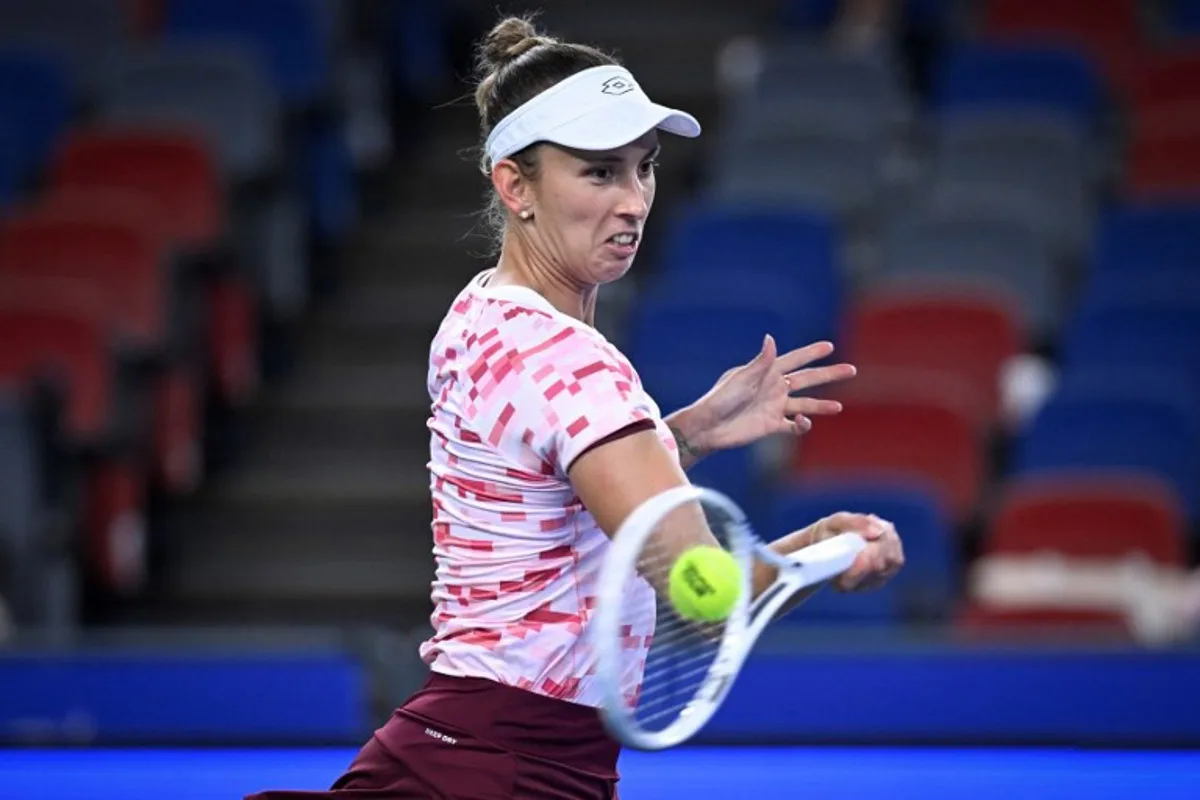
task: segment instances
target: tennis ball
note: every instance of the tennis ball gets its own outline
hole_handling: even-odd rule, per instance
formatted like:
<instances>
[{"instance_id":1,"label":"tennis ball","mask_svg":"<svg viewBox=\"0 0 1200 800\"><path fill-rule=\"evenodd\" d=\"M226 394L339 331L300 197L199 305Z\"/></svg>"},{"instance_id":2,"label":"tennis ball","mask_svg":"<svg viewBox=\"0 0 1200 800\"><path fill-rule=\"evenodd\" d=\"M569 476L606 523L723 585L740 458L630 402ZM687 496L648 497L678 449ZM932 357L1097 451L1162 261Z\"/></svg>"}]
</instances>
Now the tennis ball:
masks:
<instances>
[{"instance_id":1,"label":"tennis ball","mask_svg":"<svg viewBox=\"0 0 1200 800\"><path fill-rule=\"evenodd\" d=\"M742 569L733 556L720 547L704 545L694 547L684 552L673 564L668 577L668 591L670 599L677 613L686 619L713 622L723 620L731 613L737 602L742 589Z\"/></svg>"}]
</instances>

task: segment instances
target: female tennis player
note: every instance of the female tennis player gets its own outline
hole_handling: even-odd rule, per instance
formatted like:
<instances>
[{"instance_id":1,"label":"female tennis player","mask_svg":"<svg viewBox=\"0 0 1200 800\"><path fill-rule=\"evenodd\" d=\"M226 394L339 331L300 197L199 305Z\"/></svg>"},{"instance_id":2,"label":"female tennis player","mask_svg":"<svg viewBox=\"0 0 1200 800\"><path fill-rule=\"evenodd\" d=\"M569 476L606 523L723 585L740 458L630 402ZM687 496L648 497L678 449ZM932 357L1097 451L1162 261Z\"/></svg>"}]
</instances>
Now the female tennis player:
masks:
<instances>
[{"instance_id":1,"label":"female tennis player","mask_svg":"<svg viewBox=\"0 0 1200 800\"><path fill-rule=\"evenodd\" d=\"M653 201L659 131L692 137L701 130L693 116L651 102L628 71L597 49L540 36L527 19L507 18L494 27L482 45L477 100L485 141L483 167L494 189L491 211L501 230L499 262L473 279L453 303L430 347L432 538L438 568L432 589L434 634L420 647L431 676L374 736L326 796L354 798L529 798L615 798L619 747L601 724L593 655L584 640L597 595L597 576L611 537L633 509L652 496L688 482L683 470L712 451L747 445L765 436L809 430L811 416L839 412L838 403L792 395L854 375L851 365L807 367L834 349L826 342L779 354L770 335L750 361L727 372L710 392L690 406L663 418L627 359L592 326L598 288L623 276L632 266ZM868 515L841 512L772 544L782 554L845 531L859 531L870 544L837 582L844 591L885 582L903 563L900 542L891 524ZM319 795L268 791L260 799ZM634 635L631 658L649 641Z\"/></svg>"}]
</instances>

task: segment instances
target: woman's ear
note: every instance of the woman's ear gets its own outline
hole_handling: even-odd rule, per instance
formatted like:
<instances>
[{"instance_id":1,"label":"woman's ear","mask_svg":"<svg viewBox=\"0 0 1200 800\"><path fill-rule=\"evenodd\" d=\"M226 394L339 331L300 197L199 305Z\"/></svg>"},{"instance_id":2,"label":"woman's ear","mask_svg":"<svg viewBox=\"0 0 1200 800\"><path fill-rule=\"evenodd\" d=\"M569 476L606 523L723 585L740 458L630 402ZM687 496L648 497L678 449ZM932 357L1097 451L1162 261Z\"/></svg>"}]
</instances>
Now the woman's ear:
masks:
<instances>
[{"instance_id":1,"label":"woman's ear","mask_svg":"<svg viewBox=\"0 0 1200 800\"><path fill-rule=\"evenodd\" d=\"M530 183L522 173L515 161L508 159L503 159L494 165L491 174L492 183L501 202L508 211L515 216L521 216L522 212L528 212L532 204L531 188Z\"/></svg>"}]
</instances>

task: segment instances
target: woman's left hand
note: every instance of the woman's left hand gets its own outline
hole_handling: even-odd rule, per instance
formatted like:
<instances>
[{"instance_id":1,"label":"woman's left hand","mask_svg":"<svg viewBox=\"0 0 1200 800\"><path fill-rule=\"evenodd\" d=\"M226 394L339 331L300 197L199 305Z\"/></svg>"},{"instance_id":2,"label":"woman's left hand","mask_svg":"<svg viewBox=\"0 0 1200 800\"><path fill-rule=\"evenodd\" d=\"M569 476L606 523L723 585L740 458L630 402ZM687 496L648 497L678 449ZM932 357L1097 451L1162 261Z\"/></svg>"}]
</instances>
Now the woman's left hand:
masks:
<instances>
[{"instance_id":1,"label":"woman's left hand","mask_svg":"<svg viewBox=\"0 0 1200 800\"><path fill-rule=\"evenodd\" d=\"M818 367L807 367L810 363L829 356L835 349L831 342L818 342L777 356L774 338L768 335L759 354L747 364L728 370L707 394L689 409L696 418L697 435L690 439L698 448L708 451L736 448L775 434L803 434L811 428L811 416L838 414L842 407L837 401L793 395L798 392L854 377L856 370L850 363Z\"/></svg>"}]
</instances>

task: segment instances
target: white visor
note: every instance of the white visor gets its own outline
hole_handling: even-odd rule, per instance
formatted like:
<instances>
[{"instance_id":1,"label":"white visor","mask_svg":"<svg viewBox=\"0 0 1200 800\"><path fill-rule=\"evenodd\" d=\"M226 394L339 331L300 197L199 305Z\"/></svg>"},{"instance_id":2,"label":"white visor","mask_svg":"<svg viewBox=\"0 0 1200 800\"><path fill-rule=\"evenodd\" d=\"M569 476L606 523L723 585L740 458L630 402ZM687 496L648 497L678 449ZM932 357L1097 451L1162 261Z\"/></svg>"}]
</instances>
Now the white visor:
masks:
<instances>
[{"instance_id":1,"label":"white visor","mask_svg":"<svg viewBox=\"0 0 1200 800\"><path fill-rule=\"evenodd\" d=\"M631 143L654 128L690 138L697 137L702 129L693 115L652 102L624 67L606 65L583 70L546 89L503 118L490 133L485 146L489 167L537 142L548 142L575 149L591 151L611 150Z\"/></svg>"}]
</instances>

